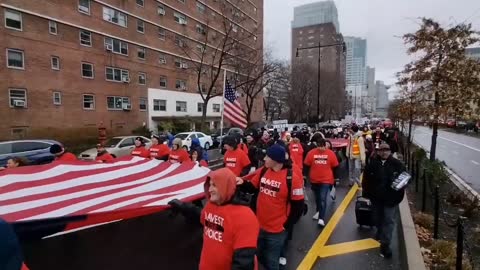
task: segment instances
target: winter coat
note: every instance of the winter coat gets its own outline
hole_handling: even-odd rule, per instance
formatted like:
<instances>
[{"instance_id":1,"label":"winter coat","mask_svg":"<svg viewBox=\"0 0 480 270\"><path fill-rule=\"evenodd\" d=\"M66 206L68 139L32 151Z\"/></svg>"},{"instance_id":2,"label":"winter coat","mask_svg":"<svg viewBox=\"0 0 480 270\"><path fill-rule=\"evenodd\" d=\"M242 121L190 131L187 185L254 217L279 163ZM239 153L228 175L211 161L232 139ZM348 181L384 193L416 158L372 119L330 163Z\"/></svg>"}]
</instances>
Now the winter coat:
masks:
<instances>
[{"instance_id":1,"label":"winter coat","mask_svg":"<svg viewBox=\"0 0 480 270\"><path fill-rule=\"evenodd\" d=\"M361 131L359 131L349 138L349 144L347 148L346 155L348 158L353 159L360 159L363 165L366 162L365 147L364 139L362 135L364 133ZM360 154L358 155L354 155L352 154L352 150L355 140L357 140L359 146Z\"/></svg>"}]
</instances>

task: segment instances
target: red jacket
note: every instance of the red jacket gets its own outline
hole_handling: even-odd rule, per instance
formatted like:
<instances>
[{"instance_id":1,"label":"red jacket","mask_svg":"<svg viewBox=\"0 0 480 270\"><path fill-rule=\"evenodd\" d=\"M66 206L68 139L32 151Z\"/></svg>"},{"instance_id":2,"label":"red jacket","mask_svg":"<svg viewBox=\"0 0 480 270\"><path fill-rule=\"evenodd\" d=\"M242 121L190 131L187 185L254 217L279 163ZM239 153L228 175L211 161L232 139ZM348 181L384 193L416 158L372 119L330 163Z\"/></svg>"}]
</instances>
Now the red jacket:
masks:
<instances>
[{"instance_id":1,"label":"red jacket","mask_svg":"<svg viewBox=\"0 0 480 270\"><path fill-rule=\"evenodd\" d=\"M73 161L77 161L77 157L73 154L68 152L66 152L61 155L56 157L57 162L58 161L69 162Z\"/></svg>"},{"instance_id":2,"label":"red jacket","mask_svg":"<svg viewBox=\"0 0 480 270\"><path fill-rule=\"evenodd\" d=\"M106 151L101 154L101 155L96 157L95 160L95 161L105 163L110 163L114 161L114 157L111 154Z\"/></svg>"},{"instance_id":3,"label":"red jacket","mask_svg":"<svg viewBox=\"0 0 480 270\"><path fill-rule=\"evenodd\" d=\"M145 158L149 158L150 156L150 152L143 146L139 146L141 147L135 147L135 148L131 153L132 156L137 156Z\"/></svg>"}]
</instances>

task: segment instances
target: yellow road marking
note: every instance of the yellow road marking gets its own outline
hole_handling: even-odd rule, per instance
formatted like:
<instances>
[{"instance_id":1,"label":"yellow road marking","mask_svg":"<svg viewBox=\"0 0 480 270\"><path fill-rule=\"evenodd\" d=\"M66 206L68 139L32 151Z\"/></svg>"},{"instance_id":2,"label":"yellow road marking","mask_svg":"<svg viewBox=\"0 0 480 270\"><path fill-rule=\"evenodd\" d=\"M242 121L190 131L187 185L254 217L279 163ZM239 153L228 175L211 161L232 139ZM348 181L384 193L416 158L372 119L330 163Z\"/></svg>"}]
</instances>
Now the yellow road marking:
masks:
<instances>
[{"instance_id":1,"label":"yellow road marking","mask_svg":"<svg viewBox=\"0 0 480 270\"><path fill-rule=\"evenodd\" d=\"M348 242L337 244L325 246L322 249L319 255L319 257L325 258L328 257L348 253L359 251L376 248L380 246L379 242L373 239L369 238L370 239L365 239L356 241Z\"/></svg>"}]
</instances>

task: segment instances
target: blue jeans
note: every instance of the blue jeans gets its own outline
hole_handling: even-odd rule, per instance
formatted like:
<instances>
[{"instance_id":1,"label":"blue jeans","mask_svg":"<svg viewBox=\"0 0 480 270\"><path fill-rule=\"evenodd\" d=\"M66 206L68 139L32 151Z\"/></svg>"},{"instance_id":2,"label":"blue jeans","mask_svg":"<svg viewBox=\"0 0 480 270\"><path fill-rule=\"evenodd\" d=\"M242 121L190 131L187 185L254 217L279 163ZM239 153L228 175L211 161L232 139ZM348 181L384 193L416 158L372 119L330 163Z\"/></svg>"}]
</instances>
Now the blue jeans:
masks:
<instances>
[{"instance_id":1,"label":"blue jeans","mask_svg":"<svg viewBox=\"0 0 480 270\"><path fill-rule=\"evenodd\" d=\"M396 206L390 207L385 205L381 202L377 201L372 201L373 206L374 210L374 216L377 229L376 237L382 245L389 247L391 242L393 231L395 225L396 219Z\"/></svg>"},{"instance_id":2,"label":"blue jeans","mask_svg":"<svg viewBox=\"0 0 480 270\"><path fill-rule=\"evenodd\" d=\"M328 184L319 184L311 183L311 188L315 196L316 208L319 213L319 219L320 219L324 220L326 212L327 204L328 192L329 194L332 185Z\"/></svg>"},{"instance_id":3,"label":"blue jeans","mask_svg":"<svg viewBox=\"0 0 480 270\"><path fill-rule=\"evenodd\" d=\"M280 233L270 233L263 230L260 230L257 249L258 251L258 259L260 264L267 270L279 270L279 260L281 253L286 241L287 235L287 230Z\"/></svg>"}]
</instances>

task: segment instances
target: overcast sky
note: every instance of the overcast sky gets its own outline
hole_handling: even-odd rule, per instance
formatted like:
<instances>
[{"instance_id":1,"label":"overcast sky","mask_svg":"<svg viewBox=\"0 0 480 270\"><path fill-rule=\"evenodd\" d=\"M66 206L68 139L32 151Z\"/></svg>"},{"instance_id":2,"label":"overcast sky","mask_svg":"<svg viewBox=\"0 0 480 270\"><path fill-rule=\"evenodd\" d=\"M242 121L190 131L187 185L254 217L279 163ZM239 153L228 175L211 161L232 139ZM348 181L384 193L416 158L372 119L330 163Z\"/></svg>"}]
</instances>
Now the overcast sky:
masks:
<instances>
[{"instance_id":1,"label":"overcast sky","mask_svg":"<svg viewBox=\"0 0 480 270\"><path fill-rule=\"evenodd\" d=\"M403 41L399 38L402 34L415 31L418 27L418 18L423 16L433 18L445 25L458 23L466 21L472 23L475 29L480 31L480 0L335 0L338 12L341 33L345 36L354 36L367 38L367 64L376 68L376 80L384 80L388 85L395 82L395 72L400 71L406 63L410 61L405 52ZM299 5L316 2L311 0L265 0L264 17L265 45L273 49L273 55L277 58L290 59L291 37L291 22L293 18L293 8Z\"/></svg>"}]
</instances>

